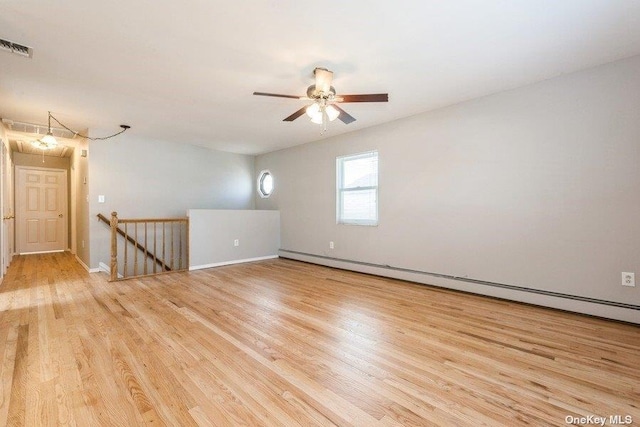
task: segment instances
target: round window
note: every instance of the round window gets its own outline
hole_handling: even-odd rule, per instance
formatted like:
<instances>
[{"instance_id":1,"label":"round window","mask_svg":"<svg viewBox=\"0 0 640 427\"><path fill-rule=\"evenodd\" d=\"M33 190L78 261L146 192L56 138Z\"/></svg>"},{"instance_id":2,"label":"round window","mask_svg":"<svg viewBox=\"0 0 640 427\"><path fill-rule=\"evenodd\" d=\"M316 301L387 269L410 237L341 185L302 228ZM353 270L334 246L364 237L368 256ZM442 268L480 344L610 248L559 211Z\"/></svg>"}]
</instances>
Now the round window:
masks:
<instances>
[{"instance_id":1,"label":"round window","mask_svg":"<svg viewBox=\"0 0 640 427\"><path fill-rule=\"evenodd\" d=\"M270 196L274 188L273 178L271 174L268 170L265 170L260 173L258 180L258 191L261 197L265 198Z\"/></svg>"}]
</instances>

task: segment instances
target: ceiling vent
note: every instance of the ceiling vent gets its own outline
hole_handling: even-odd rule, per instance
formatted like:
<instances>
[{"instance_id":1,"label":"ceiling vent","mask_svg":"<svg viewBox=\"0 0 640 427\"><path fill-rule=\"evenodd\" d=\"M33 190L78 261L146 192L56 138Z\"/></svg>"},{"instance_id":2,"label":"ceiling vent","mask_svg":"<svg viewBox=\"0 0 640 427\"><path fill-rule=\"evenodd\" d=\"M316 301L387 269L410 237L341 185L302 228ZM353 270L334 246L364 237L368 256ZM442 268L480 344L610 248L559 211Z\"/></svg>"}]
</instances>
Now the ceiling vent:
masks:
<instances>
[{"instance_id":1,"label":"ceiling vent","mask_svg":"<svg viewBox=\"0 0 640 427\"><path fill-rule=\"evenodd\" d=\"M48 131L48 126L15 121L7 119L2 119L2 123L10 130L13 131L33 134L46 135ZM55 137L71 139L77 135L75 133L63 128L51 127L51 131L54 136Z\"/></svg>"},{"instance_id":2,"label":"ceiling vent","mask_svg":"<svg viewBox=\"0 0 640 427\"><path fill-rule=\"evenodd\" d=\"M9 41L8 40L0 39L0 50L9 52L14 53L23 57L32 58L33 52L33 48L32 48Z\"/></svg>"}]
</instances>

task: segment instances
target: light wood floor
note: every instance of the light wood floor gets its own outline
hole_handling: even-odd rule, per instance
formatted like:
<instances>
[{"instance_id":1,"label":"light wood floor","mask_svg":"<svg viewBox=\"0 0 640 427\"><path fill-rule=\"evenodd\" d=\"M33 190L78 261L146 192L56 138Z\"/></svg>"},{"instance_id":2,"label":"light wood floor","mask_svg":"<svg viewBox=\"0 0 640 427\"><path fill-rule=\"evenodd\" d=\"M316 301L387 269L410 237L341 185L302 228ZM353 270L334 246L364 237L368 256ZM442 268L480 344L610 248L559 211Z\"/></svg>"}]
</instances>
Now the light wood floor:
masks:
<instances>
[{"instance_id":1,"label":"light wood floor","mask_svg":"<svg viewBox=\"0 0 640 427\"><path fill-rule=\"evenodd\" d=\"M0 425L134 426L139 425L200 426L314 426L547 425L566 425L566 416L627 414L640 425L640 327L614 322L285 260L276 260L109 284L105 274L87 274L69 254L17 256L0 288Z\"/></svg>"}]
</instances>

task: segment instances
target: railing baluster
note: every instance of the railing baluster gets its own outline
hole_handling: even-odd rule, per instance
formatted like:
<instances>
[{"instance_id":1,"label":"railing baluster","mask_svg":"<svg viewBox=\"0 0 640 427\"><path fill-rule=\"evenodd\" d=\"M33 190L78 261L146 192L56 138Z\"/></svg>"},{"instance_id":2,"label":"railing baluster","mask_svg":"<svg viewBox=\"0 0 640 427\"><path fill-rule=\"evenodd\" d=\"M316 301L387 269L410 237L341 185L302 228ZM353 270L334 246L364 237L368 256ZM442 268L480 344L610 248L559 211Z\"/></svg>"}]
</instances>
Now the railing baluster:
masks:
<instances>
[{"instance_id":1,"label":"railing baluster","mask_svg":"<svg viewBox=\"0 0 640 427\"><path fill-rule=\"evenodd\" d=\"M181 223L176 223L178 224L179 238L179 249L178 268L180 270L182 270L182 227Z\"/></svg>"},{"instance_id":2,"label":"railing baluster","mask_svg":"<svg viewBox=\"0 0 640 427\"><path fill-rule=\"evenodd\" d=\"M134 276L138 275L137 271L138 265L138 250L136 246L134 253ZM134 228L135 232L134 233L134 240L137 244L138 240L138 223L134 223L135 227Z\"/></svg>"},{"instance_id":3,"label":"railing baluster","mask_svg":"<svg viewBox=\"0 0 640 427\"><path fill-rule=\"evenodd\" d=\"M166 249L165 228L165 223L163 220L162 227L162 249L163 271L166 271L166 257L165 253Z\"/></svg>"},{"instance_id":4,"label":"railing baluster","mask_svg":"<svg viewBox=\"0 0 640 427\"><path fill-rule=\"evenodd\" d=\"M111 226L111 251L110 274L110 280L114 282L117 278L117 236L116 232L118 224L117 212L113 211L111 215L110 228Z\"/></svg>"},{"instance_id":5,"label":"railing baluster","mask_svg":"<svg viewBox=\"0 0 640 427\"><path fill-rule=\"evenodd\" d=\"M157 251L157 244L156 246L157 239L156 222L154 222L153 225L153 236L154 248L153 253L154 255L153 270L154 275L156 273L157 255L156 257Z\"/></svg>"},{"instance_id":6,"label":"railing baluster","mask_svg":"<svg viewBox=\"0 0 640 427\"><path fill-rule=\"evenodd\" d=\"M147 273L148 255L147 246L148 248L148 243L147 234L148 236L147 229L147 222L144 222L144 242L145 240L144 249L144 271L143 269L145 276Z\"/></svg>"},{"instance_id":7,"label":"railing baluster","mask_svg":"<svg viewBox=\"0 0 640 427\"><path fill-rule=\"evenodd\" d=\"M127 236L128 234L127 229L128 223L124 223L124 232L125 236L124 241L124 264L123 277L126 278L128 274L128 250L127 252L128 247L128 243Z\"/></svg>"},{"instance_id":8,"label":"railing baluster","mask_svg":"<svg viewBox=\"0 0 640 427\"><path fill-rule=\"evenodd\" d=\"M171 244L170 248L171 258L171 262L170 267L172 271L174 268L174 223L172 222L170 223L171 227L171 239L170 244Z\"/></svg>"}]
</instances>

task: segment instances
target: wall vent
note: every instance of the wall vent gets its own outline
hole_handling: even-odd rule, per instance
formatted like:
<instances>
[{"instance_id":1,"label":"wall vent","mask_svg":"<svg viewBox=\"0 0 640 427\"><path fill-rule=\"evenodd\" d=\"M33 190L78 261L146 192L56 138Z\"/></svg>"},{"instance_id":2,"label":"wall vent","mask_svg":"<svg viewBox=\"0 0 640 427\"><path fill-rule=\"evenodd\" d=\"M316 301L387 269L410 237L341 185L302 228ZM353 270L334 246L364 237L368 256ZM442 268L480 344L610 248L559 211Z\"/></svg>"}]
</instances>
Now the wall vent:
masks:
<instances>
[{"instance_id":1,"label":"wall vent","mask_svg":"<svg viewBox=\"0 0 640 427\"><path fill-rule=\"evenodd\" d=\"M32 58L33 54L33 48L18 44L4 39L0 39L0 50L10 52L28 58Z\"/></svg>"},{"instance_id":2,"label":"wall vent","mask_svg":"<svg viewBox=\"0 0 640 427\"><path fill-rule=\"evenodd\" d=\"M23 122L14 121L9 119L2 119L2 123L6 126L6 128L12 131L34 134L42 135L46 135L48 131L48 125L41 125ZM56 137L71 139L77 135L76 134L66 129L57 127L51 127L51 131L55 138Z\"/></svg>"}]
</instances>

